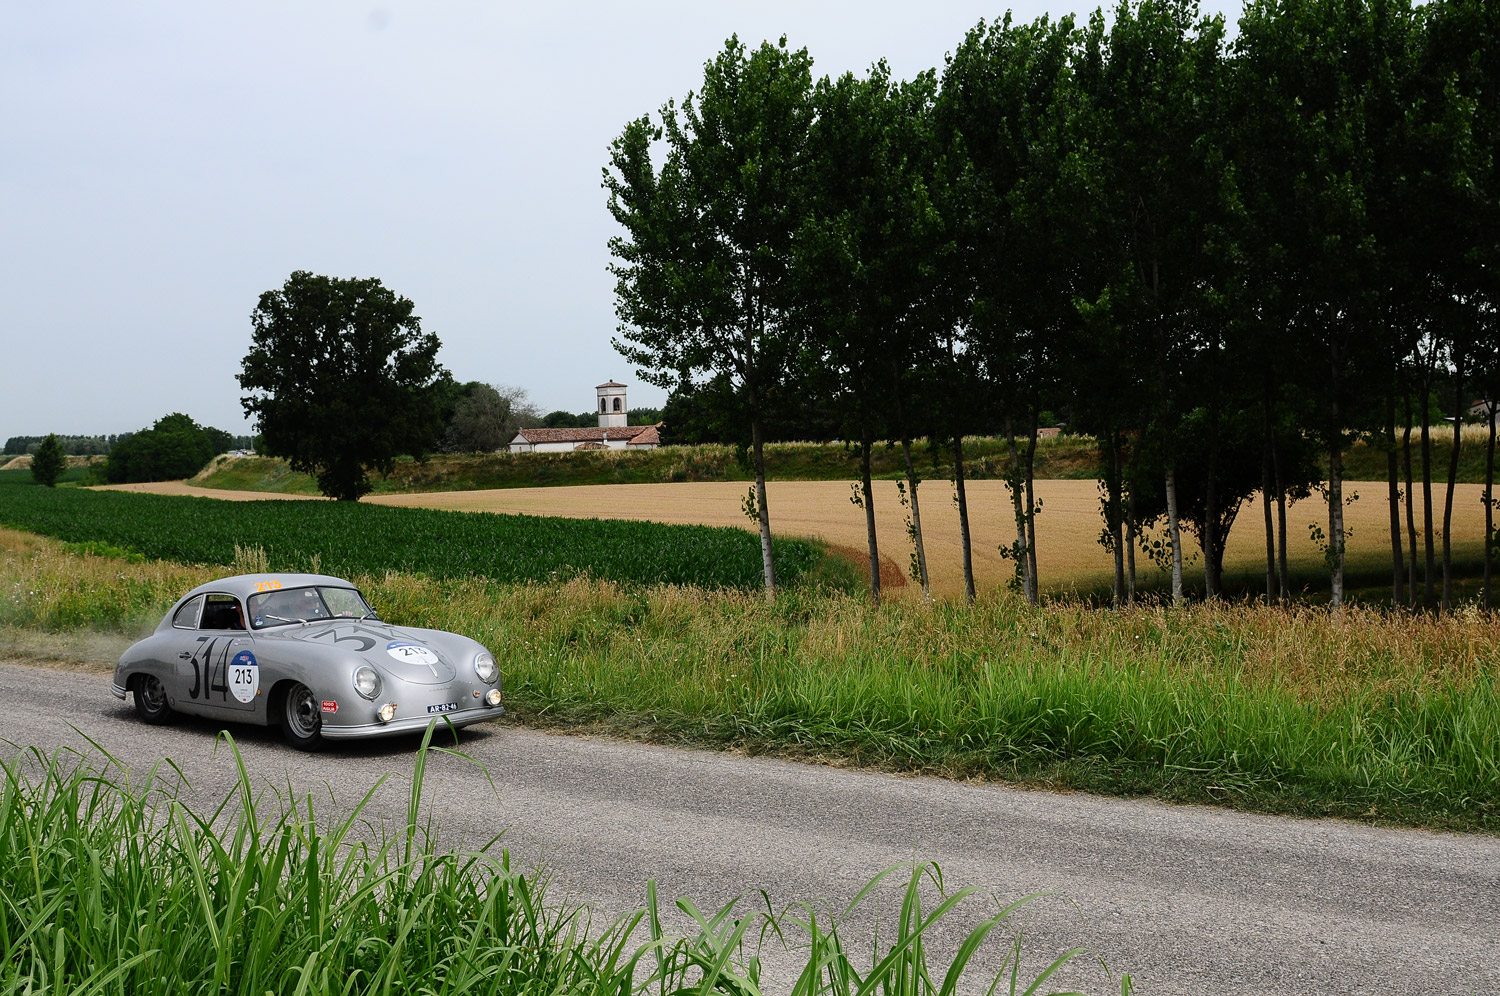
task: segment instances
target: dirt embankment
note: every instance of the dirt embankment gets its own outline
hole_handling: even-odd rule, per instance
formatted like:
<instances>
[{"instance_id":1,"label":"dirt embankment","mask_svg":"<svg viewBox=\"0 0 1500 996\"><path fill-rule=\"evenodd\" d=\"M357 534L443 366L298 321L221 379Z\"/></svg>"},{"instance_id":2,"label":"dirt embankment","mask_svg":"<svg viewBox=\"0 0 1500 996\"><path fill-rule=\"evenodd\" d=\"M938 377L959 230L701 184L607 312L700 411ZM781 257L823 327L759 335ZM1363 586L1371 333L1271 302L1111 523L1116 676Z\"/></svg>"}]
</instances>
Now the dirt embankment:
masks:
<instances>
[{"instance_id":1,"label":"dirt embankment","mask_svg":"<svg viewBox=\"0 0 1500 996\"><path fill-rule=\"evenodd\" d=\"M101 455L85 455L83 456L70 456L66 458L68 467L72 468L89 466L95 463L103 463L107 458ZM29 469L32 462L32 456L28 454L11 457L4 464L0 466L0 470L14 470Z\"/></svg>"}]
</instances>

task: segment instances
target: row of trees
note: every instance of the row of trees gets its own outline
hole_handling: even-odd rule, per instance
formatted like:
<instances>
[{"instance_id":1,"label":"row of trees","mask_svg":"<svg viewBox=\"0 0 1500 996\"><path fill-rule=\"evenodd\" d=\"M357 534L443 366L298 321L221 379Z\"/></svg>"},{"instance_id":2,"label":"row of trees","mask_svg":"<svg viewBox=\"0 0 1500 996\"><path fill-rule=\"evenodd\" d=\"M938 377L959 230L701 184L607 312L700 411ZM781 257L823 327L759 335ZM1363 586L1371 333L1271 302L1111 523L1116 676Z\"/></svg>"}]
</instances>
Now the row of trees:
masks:
<instances>
[{"instance_id":1,"label":"row of trees","mask_svg":"<svg viewBox=\"0 0 1500 996\"><path fill-rule=\"evenodd\" d=\"M555 410L542 417L538 425L548 428L592 428L598 426L598 413L594 411L571 413L561 410ZM627 424L632 426L643 425L654 425L663 419L662 409L648 408L630 408L627 413Z\"/></svg>"},{"instance_id":2,"label":"row of trees","mask_svg":"<svg viewBox=\"0 0 1500 996\"><path fill-rule=\"evenodd\" d=\"M768 417L810 396L865 453L881 438L902 446L918 561L923 553L914 436L942 439L952 451L968 590L973 597L962 452L965 432L999 422L1011 440L1010 476L1018 583L1033 601L1038 593L1032 461L1041 411L1055 409L1100 441L1105 545L1114 553L1116 603L1134 598L1134 559L1149 525L1160 522L1175 604L1184 600L1184 530L1198 538L1206 595L1219 593L1225 537L1248 497L1258 491L1266 536L1266 596L1289 599L1286 503L1316 486L1329 498L1325 543L1334 605L1344 598L1343 452L1361 434L1387 453L1393 601L1452 603L1451 523L1459 441L1456 419L1439 526L1434 510L1430 407L1434 386L1448 384L1455 413L1487 399L1486 536L1493 534L1493 401L1500 392L1500 211L1494 158L1500 131L1500 4L1471 0L1258 0L1247 5L1232 43L1222 21L1181 0L1125 1L1106 19L980 23L941 69L899 82L879 63L866 74L815 80L808 52L732 40L706 68L701 90L629 124L613 145L603 181L622 234L611 241L621 332L614 345L651 379L748 428L768 589L775 585L761 449ZM872 591L880 597L873 497L867 471L860 487L868 524ZM1485 602L1489 600L1492 542L1485 545Z\"/></svg>"}]
</instances>

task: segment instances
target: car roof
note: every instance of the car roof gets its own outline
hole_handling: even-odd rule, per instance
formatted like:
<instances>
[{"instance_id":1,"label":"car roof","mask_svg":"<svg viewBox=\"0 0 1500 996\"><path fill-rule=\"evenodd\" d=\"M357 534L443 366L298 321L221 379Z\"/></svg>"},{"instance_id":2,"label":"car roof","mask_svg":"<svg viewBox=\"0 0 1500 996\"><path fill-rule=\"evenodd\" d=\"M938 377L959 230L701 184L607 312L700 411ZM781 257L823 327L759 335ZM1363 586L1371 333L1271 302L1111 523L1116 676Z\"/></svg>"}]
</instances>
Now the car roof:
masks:
<instances>
[{"instance_id":1,"label":"car roof","mask_svg":"<svg viewBox=\"0 0 1500 996\"><path fill-rule=\"evenodd\" d=\"M198 586L184 597L189 597L206 592L214 592L231 594L243 599L255 594L287 588L295 588L317 585L353 588L354 584L344 579L329 575L296 573L262 573L226 577Z\"/></svg>"}]
</instances>

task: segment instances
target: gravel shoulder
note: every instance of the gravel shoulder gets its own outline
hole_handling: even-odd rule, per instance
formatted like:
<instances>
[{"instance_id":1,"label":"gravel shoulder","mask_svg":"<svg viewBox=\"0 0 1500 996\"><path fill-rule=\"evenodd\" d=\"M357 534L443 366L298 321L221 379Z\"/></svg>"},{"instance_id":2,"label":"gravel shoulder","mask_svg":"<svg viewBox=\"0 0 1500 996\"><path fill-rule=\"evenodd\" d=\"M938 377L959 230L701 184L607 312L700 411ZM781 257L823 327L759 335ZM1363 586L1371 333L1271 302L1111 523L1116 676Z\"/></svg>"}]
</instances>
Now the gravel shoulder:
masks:
<instances>
[{"instance_id":1,"label":"gravel shoulder","mask_svg":"<svg viewBox=\"0 0 1500 996\"><path fill-rule=\"evenodd\" d=\"M760 905L763 888L777 907L802 900L841 905L882 868L913 860L937 860L950 886L974 885L1001 902L1047 891L1017 919L1033 964L1080 944L1091 949L1057 983L1095 993L1118 992L1119 985L1099 963L1133 974L1141 994L1495 993L1500 985L1500 839L1272 818L1149 802L1035 792L552 734L497 724L466 731L460 746L490 774L457 757L436 756L429 762L425 801L447 840L478 847L499 833L518 861L550 866L557 889L609 916L638 907L651 877L664 897L690 896L705 909L745 895L747 910ZM108 692L103 674L0 663L0 733L10 753L27 746L95 753L85 736L103 745L138 777L164 757L180 766L198 800L217 801L234 781L234 762L210 723L187 720L166 728L146 728ZM377 819L402 820L415 740L340 745L318 756L286 749L264 729L241 726L233 731L257 785L350 805L384 777L369 812ZM878 919L866 913L852 922L850 938L868 937ZM951 950L961 920L939 938ZM975 898L972 918L995 907Z\"/></svg>"}]
</instances>

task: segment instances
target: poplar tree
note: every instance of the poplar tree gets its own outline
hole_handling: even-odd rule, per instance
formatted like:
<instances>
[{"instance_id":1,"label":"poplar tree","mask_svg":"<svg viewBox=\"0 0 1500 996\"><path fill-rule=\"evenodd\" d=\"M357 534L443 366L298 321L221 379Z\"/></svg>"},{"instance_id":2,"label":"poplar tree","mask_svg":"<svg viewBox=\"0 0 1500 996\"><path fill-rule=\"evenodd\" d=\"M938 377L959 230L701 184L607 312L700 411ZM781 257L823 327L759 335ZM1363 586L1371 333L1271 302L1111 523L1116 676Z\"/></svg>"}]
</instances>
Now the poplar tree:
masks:
<instances>
[{"instance_id":1,"label":"poplar tree","mask_svg":"<svg viewBox=\"0 0 1500 996\"><path fill-rule=\"evenodd\" d=\"M806 50L789 51L785 39L750 51L734 36L715 59L705 65L702 89L662 108L655 124L648 115L631 122L613 143L604 179L610 213L625 231L610 240L619 331L613 346L638 367L641 378L660 387L692 389L698 378L727 377L749 422L765 589L770 593L776 585L763 451L767 397L782 383L799 342L790 316L792 240L797 225L796 190L805 161L811 115L812 64ZM660 167L651 158L655 143L663 144Z\"/></svg>"},{"instance_id":2,"label":"poplar tree","mask_svg":"<svg viewBox=\"0 0 1500 996\"><path fill-rule=\"evenodd\" d=\"M796 312L807 333L806 365L809 378L838 399L846 437L859 440L860 479L856 502L865 514L871 590L876 603L880 600L879 554L871 473L871 447L894 422L902 384L903 327L911 325L922 295L921 263L934 213L926 189L921 133L935 83L930 73L905 86L892 83L887 66L879 62L863 80L851 74L818 82L813 99L816 115L810 131L808 164L799 201L804 216L795 240ZM908 479L919 568L924 568L916 481L910 464L907 438Z\"/></svg>"}]
</instances>

